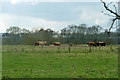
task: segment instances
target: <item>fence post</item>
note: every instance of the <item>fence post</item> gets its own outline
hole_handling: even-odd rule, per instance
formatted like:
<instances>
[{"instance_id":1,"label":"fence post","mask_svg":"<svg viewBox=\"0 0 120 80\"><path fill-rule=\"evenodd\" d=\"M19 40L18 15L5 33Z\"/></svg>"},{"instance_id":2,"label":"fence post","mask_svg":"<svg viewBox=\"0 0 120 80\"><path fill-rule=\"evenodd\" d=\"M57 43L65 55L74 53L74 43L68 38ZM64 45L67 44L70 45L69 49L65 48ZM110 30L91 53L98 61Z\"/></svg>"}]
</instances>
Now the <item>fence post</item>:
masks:
<instances>
[{"instance_id":1,"label":"fence post","mask_svg":"<svg viewBox=\"0 0 120 80\"><path fill-rule=\"evenodd\" d=\"M85 44L85 51L86 53L86 48L87 46Z\"/></svg>"},{"instance_id":2,"label":"fence post","mask_svg":"<svg viewBox=\"0 0 120 80\"><path fill-rule=\"evenodd\" d=\"M112 44L112 39L113 38L109 37L110 43L110 51L113 51Z\"/></svg>"},{"instance_id":3,"label":"fence post","mask_svg":"<svg viewBox=\"0 0 120 80\"><path fill-rule=\"evenodd\" d=\"M118 36L118 66L120 66L120 33ZM120 78L120 67L118 67L118 78Z\"/></svg>"},{"instance_id":4,"label":"fence post","mask_svg":"<svg viewBox=\"0 0 120 80\"><path fill-rule=\"evenodd\" d=\"M59 48L60 50L60 46L57 46L58 51L56 52L60 53Z\"/></svg>"},{"instance_id":5,"label":"fence post","mask_svg":"<svg viewBox=\"0 0 120 80\"><path fill-rule=\"evenodd\" d=\"M42 48L42 52L43 50L43 44L41 46Z\"/></svg>"},{"instance_id":6,"label":"fence post","mask_svg":"<svg viewBox=\"0 0 120 80\"><path fill-rule=\"evenodd\" d=\"M68 51L69 49L69 54L71 50L70 45L69 44Z\"/></svg>"},{"instance_id":7,"label":"fence post","mask_svg":"<svg viewBox=\"0 0 120 80\"><path fill-rule=\"evenodd\" d=\"M89 52L91 52L91 46L89 46Z\"/></svg>"}]
</instances>

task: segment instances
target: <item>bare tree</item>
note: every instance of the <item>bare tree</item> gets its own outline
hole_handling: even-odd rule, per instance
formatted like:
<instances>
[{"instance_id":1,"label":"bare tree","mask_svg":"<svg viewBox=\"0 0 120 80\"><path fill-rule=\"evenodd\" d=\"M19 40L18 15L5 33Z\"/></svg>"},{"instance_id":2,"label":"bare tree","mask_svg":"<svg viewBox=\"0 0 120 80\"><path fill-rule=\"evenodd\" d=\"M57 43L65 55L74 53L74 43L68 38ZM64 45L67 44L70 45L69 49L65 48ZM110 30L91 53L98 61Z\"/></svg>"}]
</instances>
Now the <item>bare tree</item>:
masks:
<instances>
[{"instance_id":1,"label":"bare tree","mask_svg":"<svg viewBox=\"0 0 120 80\"><path fill-rule=\"evenodd\" d=\"M120 16L117 9L116 5L113 4L113 6L115 10L110 9L109 6L114 2L111 2L108 4L102 0L101 1L103 4L105 9L109 12L110 12L110 14L104 13L102 10L103 13L109 16L113 17L111 26L110 27L108 30L108 33L107 31L109 38L110 36L110 30L112 29L115 22L115 21L120 20ZM120 2L115 2L119 5L120 5Z\"/></svg>"},{"instance_id":2,"label":"bare tree","mask_svg":"<svg viewBox=\"0 0 120 80\"><path fill-rule=\"evenodd\" d=\"M116 2L118 4L118 7L116 7L116 5L115 4L113 4L113 2L110 2L108 5L106 2L104 2L103 0L100 1L103 3L104 7L109 12L109 14L108 13L105 13L103 12L105 14L114 18L112 18L112 22L111 25L108 30L107 33L108 34L108 38L110 40L110 44L111 44L110 49L111 51L113 51L112 44L111 44L112 43L112 38L110 37L110 31L111 31L111 29L112 29L115 22L116 21L118 20L119 21L120 20L120 14L118 13L119 10L118 10L119 9L120 1L119 2ZM110 8L111 3L113 5L114 10ZM118 9L117 8L118 8ZM119 26L119 25L118 25Z\"/></svg>"}]
</instances>

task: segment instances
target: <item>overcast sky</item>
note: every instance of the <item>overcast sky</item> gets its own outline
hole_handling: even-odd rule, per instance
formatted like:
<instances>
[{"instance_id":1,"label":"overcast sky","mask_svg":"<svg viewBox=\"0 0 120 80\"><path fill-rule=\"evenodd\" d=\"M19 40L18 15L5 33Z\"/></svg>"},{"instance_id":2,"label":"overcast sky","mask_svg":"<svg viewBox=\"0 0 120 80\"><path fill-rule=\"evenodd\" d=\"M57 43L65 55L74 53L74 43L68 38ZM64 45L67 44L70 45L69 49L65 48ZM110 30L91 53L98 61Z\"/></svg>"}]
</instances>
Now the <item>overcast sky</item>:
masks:
<instances>
[{"instance_id":1,"label":"overcast sky","mask_svg":"<svg viewBox=\"0 0 120 80\"><path fill-rule=\"evenodd\" d=\"M0 5L0 13L2 13L0 16L0 33L2 33L6 31L6 29L12 26L17 26L21 28L25 28L31 30L38 28L38 27L43 28L50 28L57 31L58 30L60 30L69 25L73 24L77 25L85 23L86 24L89 26L95 25L99 25L104 28L104 29L109 28L110 22L110 18L102 13L101 11L106 11L103 6L101 2L76 2L78 1L74 2L64 2L66 0L62 0L63 2L55 2L51 0L53 2L29 2L18 2L18 0L11 0L13 1L1 2Z\"/></svg>"}]
</instances>

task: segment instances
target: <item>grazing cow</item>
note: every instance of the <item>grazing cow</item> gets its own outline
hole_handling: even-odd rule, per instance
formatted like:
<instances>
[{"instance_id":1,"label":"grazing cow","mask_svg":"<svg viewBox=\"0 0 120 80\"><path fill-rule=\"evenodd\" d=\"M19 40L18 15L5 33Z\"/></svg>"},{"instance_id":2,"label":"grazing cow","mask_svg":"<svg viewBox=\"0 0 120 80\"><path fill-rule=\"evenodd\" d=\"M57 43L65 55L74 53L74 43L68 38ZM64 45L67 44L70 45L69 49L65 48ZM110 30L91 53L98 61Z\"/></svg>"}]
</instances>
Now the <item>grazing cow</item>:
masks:
<instances>
[{"instance_id":1,"label":"grazing cow","mask_svg":"<svg viewBox=\"0 0 120 80\"><path fill-rule=\"evenodd\" d=\"M105 46L106 45L105 42L96 42L96 45L99 46Z\"/></svg>"},{"instance_id":2,"label":"grazing cow","mask_svg":"<svg viewBox=\"0 0 120 80\"><path fill-rule=\"evenodd\" d=\"M53 45L56 46L60 46L60 42L53 42Z\"/></svg>"},{"instance_id":3,"label":"grazing cow","mask_svg":"<svg viewBox=\"0 0 120 80\"><path fill-rule=\"evenodd\" d=\"M45 41L38 41L40 42L35 42L35 44L33 45L37 46L42 45L46 45L48 43Z\"/></svg>"},{"instance_id":4,"label":"grazing cow","mask_svg":"<svg viewBox=\"0 0 120 80\"><path fill-rule=\"evenodd\" d=\"M68 43L69 46L72 46L72 43Z\"/></svg>"},{"instance_id":5,"label":"grazing cow","mask_svg":"<svg viewBox=\"0 0 120 80\"><path fill-rule=\"evenodd\" d=\"M90 46L97 46L96 43L92 42L91 42L86 43Z\"/></svg>"}]
</instances>

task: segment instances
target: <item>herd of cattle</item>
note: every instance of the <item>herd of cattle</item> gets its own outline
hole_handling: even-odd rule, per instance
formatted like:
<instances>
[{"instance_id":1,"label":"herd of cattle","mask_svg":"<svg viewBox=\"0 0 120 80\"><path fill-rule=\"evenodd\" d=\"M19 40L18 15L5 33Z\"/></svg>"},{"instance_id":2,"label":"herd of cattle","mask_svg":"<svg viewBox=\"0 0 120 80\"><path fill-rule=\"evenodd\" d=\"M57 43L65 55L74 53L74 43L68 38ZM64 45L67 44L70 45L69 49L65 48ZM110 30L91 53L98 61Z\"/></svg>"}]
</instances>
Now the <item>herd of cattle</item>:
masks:
<instances>
[{"instance_id":1,"label":"herd of cattle","mask_svg":"<svg viewBox=\"0 0 120 80\"><path fill-rule=\"evenodd\" d=\"M87 42L88 46L96 46L94 47L101 46L105 46L106 45L105 42L88 42L88 44ZM36 46L43 45L47 45L47 42L45 41L38 41L40 42L35 42L34 45ZM53 42L52 44L55 46L60 46L61 43L59 42ZM72 46L72 43L68 43L69 46Z\"/></svg>"},{"instance_id":2,"label":"herd of cattle","mask_svg":"<svg viewBox=\"0 0 120 80\"><path fill-rule=\"evenodd\" d=\"M105 42L88 42L87 44L90 46L105 46L106 45Z\"/></svg>"}]
</instances>

